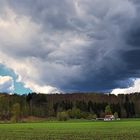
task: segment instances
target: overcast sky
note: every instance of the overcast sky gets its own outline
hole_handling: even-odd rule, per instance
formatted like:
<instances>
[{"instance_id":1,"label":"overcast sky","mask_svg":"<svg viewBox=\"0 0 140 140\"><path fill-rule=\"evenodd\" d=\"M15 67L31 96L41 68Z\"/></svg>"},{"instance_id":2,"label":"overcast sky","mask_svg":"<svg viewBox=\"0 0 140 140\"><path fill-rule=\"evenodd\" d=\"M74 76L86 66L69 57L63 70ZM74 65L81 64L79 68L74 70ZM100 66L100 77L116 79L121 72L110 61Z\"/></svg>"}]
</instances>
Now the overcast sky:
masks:
<instances>
[{"instance_id":1,"label":"overcast sky","mask_svg":"<svg viewBox=\"0 0 140 140\"><path fill-rule=\"evenodd\" d=\"M140 91L140 30L140 0L0 0L0 79L0 91L13 93L11 92L25 93L33 91L45 93L64 92L87 91L98 91L111 92L116 94L120 92L126 93Z\"/></svg>"}]
</instances>

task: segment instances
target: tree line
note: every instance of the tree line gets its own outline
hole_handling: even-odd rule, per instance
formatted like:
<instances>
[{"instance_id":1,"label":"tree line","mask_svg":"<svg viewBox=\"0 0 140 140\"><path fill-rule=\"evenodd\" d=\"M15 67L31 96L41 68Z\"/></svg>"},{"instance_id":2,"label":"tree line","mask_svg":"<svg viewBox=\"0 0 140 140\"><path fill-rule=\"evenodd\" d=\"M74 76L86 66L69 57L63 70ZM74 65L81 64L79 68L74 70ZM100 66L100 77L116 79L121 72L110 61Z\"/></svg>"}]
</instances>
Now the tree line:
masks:
<instances>
[{"instance_id":1,"label":"tree line","mask_svg":"<svg viewBox=\"0 0 140 140\"><path fill-rule=\"evenodd\" d=\"M6 120L19 121L23 119L24 118L31 116L43 118L57 117L60 121L62 116L65 119L70 118L79 119L81 118L90 119L98 117L103 117L107 114L114 114L119 117L122 118L129 118L140 117L140 94L138 93L129 94L127 95L121 94L117 96L110 94L106 94L86 93L82 93L60 94L44 94L30 93L26 95L19 95L15 94L11 95L2 93L0 95L0 120ZM111 110L107 112L107 110ZM106 109L109 108L111 109Z\"/></svg>"}]
</instances>

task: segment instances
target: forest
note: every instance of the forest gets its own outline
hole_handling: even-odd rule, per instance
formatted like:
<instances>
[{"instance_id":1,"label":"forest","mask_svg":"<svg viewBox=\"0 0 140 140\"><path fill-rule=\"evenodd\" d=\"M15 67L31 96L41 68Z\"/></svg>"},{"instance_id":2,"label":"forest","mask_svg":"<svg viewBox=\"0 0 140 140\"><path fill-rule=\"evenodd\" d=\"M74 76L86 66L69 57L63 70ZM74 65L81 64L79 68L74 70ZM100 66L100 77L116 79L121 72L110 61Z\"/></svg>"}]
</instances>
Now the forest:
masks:
<instances>
[{"instance_id":1,"label":"forest","mask_svg":"<svg viewBox=\"0 0 140 140\"><path fill-rule=\"evenodd\" d=\"M3 121L20 121L25 118L32 116L40 118L59 118L60 121L61 119L61 115L63 119L82 119L80 118L87 119L92 119L98 117L103 117L107 114L116 114L118 117L123 118L136 118L140 117L140 95L139 93L127 94L120 94L117 96L112 94L108 94L86 93L82 93L60 94L43 94L31 93L23 95L14 94L12 95L1 93L0 96L0 120Z\"/></svg>"}]
</instances>

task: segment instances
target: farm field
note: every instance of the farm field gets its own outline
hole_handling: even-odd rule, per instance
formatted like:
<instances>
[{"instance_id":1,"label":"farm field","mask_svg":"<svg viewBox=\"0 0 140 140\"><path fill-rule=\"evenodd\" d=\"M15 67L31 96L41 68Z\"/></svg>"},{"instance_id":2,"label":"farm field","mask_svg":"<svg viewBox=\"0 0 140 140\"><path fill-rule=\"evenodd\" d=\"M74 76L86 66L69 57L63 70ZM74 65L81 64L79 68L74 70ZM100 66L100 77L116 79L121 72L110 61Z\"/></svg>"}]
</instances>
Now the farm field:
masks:
<instances>
[{"instance_id":1,"label":"farm field","mask_svg":"<svg viewBox=\"0 0 140 140\"><path fill-rule=\"evenodd\" d=\"M0 140L139 140L140 138L140 120L122 120L120 121L108 122L104 122L84 121L78 121L58 122L51 122L31 123L27 123L7 124L0 124Z\"/></svg>"}]
</instances>

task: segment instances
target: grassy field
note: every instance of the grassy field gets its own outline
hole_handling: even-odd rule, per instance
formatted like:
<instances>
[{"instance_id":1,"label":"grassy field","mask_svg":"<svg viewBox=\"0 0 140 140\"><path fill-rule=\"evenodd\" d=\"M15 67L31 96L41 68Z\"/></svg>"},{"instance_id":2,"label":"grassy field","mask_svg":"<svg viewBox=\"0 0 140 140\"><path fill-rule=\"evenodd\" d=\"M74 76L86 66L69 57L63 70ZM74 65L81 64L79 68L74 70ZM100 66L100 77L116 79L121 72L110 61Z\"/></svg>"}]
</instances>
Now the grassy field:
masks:
<instances>
[{"instance_id":1,"label":"grassy field","mask_svg":"<svg viewBox=\"0 0 140 140\"><path fill-rule=\"evenodd\" d=\"M104 122L84 121L78 121L58 122L49 122L33 123L29 123L9 124L0 124L0 140L140 140L140 120L122 120L124 121L110 122Z\"/></svg>"}]
</instances>

